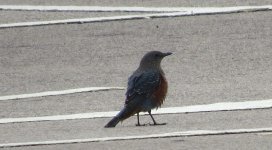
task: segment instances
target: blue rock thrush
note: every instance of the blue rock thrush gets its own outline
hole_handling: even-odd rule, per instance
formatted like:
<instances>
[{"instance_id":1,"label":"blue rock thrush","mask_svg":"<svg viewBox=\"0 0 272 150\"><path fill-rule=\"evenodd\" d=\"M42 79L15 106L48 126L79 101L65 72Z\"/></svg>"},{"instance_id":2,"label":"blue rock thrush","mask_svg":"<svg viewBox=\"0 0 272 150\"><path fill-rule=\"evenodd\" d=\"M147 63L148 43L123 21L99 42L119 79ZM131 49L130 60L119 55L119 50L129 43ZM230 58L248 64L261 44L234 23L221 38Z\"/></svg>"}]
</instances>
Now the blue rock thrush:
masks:
<instances>
[{"instance_id":1,"label":"blue rock thrush","mask_svg":"<svg viewBox=\"0 0 272 150\"><path fill-rule=\"evenodd\" d=\"M125 104L122 110L104 126L107 128L111 127L115 127L119 122L124 120L137 113L137 126L141 126L139 119L139 112L148 112L151 117L153 121L154 125L163 125L157 123L153 117L151 113L151 109L157 108L161 106L165 99L167 92L168 87L166 79L163 71L161 67L161 62L164 57L173 54L171 53L164 53L157 51L151 51L144 55L137 70L129 77L128 82Z\"/></svg>"}]
</instances>

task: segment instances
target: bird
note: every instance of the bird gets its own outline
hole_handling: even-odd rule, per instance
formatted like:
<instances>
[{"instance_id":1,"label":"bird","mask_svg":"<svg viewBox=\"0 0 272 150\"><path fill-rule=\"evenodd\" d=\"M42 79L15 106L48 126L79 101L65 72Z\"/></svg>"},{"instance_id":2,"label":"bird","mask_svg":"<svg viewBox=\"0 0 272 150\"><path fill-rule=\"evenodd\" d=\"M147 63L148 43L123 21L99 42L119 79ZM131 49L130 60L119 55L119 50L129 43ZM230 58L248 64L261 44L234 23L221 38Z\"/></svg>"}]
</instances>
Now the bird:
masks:
<instances>
[{"instance_id":1,"label":"bird","mask_svg":"<svg viewBox=\"0 0 272 150\"><path fill-rule=\"evenodd\" d=\"M145 54L142 58L140 62L139 66L128 79L125 103L124 106L119 113L108 122L104 127L107 128L115 127L119 122L124 120L136 114L137 114L137 122L136 126L141 126L139 119L139 112L148 112L154 124L152 125L164 125L167 123L157 123L151 113L151 110L160 107L163 103L166 97L168 89L168 84L166 79L165 74L161 67L161 62L163 58L172 54L170 51L165 53L158 51L150 51Z\"/></svg>"}]
</instances>

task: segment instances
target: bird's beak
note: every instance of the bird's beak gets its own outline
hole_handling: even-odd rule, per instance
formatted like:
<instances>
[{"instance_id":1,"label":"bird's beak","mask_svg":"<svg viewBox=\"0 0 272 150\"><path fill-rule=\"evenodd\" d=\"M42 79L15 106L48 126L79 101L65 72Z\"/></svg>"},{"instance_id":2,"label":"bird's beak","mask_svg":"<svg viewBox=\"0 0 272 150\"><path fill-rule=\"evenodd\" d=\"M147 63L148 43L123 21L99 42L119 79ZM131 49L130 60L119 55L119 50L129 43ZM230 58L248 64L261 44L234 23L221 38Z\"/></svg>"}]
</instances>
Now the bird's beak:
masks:
<instances>
[{"instance_id":1,"label":"bird's beak","mask_svg":"<svg viewBox=\"0 0 272 150\"><path fill-rule=\"evenodd\" d=\"M170 52L166 52L168 53L164 53L164 57L167 56L171 55L173 53Z\"/></svg>"}]
</instances>

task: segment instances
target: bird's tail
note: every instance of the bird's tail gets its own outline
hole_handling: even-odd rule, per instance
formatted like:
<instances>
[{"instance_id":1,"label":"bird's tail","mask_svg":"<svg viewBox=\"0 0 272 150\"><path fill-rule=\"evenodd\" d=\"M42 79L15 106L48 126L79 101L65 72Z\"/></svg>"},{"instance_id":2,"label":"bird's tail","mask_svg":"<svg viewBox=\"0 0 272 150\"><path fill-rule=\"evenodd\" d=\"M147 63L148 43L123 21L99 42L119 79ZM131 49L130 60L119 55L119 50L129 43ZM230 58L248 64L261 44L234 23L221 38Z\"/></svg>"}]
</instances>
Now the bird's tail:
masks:
<instances>
[{"instance_id":1,"label":"bird's tail","mask_svg":"<svg viewBox=\"0 0 272 150\"><path fill-rule=\"evenodd\" d=\"M135 110L130 107L124 107L118 114L107 123L104 127L106 128L115 127L119 122L124 120L133 115L136 113L136 110Z\"/></svg>"},{"instance_id":2,"label":"bird's tail","mask_svg":"<svg viewBox=\"0 0 272 150\"><path fill-rule=\"evenodd\" d=\"M120 120L119 117L116 116L110 120L105 126L105 128L109 128L114 127L118 124Z\"/></svg>"}]
</instances>

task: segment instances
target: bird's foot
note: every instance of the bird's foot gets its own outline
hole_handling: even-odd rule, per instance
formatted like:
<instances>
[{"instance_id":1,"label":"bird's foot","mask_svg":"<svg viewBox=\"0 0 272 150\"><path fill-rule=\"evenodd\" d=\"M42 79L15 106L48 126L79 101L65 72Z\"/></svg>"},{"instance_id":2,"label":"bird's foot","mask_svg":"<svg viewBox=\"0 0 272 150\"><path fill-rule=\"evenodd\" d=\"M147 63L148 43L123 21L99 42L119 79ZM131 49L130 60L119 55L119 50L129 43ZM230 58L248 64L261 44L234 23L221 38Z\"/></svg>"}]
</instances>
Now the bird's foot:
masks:
<instances>
[{"instance_id":1,"label":"bird's foot","mask_svg":"<svg viewBox=\"0 0 272 150\"><path fill-rule=\"evenodd\" d=\"M135 124L137 126L146 126L148 124L137 124L139 123Z\"/></svg>"},{"instance_id":2,"label":"bird's foot","mask_svg":"<svg viewBox=\"0 0 272 150\"><path fill-rule=\"evenodd\" d=\"M166 123L157 123L153 124L149 123L147 124L134 124L137 126L149 126L147 125L151 126L164 125L168 124Z\"/></svg>"},{"instance_id":3,"label":"bird's foot","mask_svg":"<svg viewBox=\"0 0 272 150\"><path fill-rule=\"evenodd\" d=\"M149 125L153 126L162 125L166 125L168 123L156 123L152 124Z\"/></svg>"}]
</instances>

